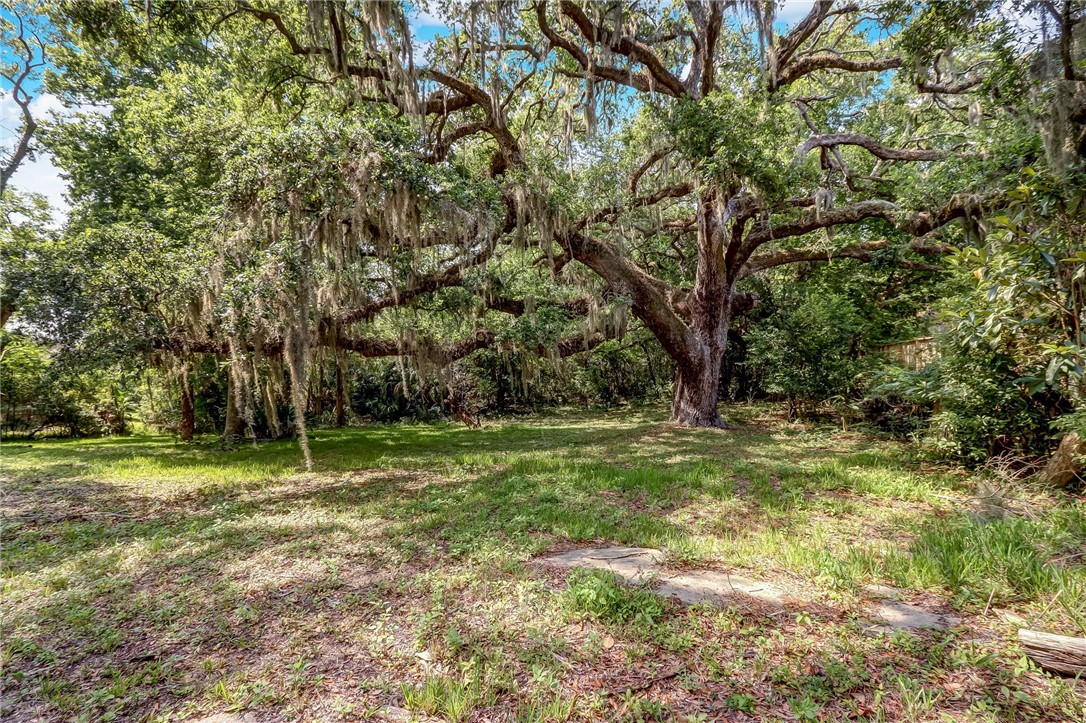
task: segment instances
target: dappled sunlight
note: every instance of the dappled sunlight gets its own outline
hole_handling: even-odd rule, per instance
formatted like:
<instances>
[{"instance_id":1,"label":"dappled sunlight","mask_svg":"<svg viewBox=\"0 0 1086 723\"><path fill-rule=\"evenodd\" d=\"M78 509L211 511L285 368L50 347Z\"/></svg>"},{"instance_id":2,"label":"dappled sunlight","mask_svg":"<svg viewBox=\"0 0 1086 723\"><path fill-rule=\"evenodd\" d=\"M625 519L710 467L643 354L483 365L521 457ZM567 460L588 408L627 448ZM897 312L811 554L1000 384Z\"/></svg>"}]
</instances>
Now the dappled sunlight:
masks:
<instances>
[{"instance_id":1,"label":"dappled sunlight","mask_svg":"<svg viewBox=\"0 0 1086 723\"><path fill-rule=\"evenodd\" d=\"M576 688L661 655L679 665L693 645L722 665L751 648L755 667L778 676L781 656L797 671L818 663L835 646L891 667L921 652L920 642L882 651L864 636L859 617L865 586L875 582L899 586L913 602L944 607L953 600L973 628L998 637L1003 629L985 607L1075 625L1074 603L1058 601L1083 589L1083 570L1065 562L1058 573L1045 556L1065 555L1086 525L1079 514L1053 512L1040 522L1008 527L996 543L1007 550L990 597L982 579L953 577L976 551L958 510L970 499L969 481L951 473L920 471L894 444L751 424L726 432L681 429L662 422L660 409L629 417L492 422L482 431L452 426L393 425L313 433L316 472L298 472L296 448L288 442L224 449L199 445L183 456L164 438L36 443L6 464L4 575L8 666L39 681L20 696L22 710L104 712L100 691L116 687L95 661L105 660L126 677L122 710L138 710L151 691L178 690L174 711L181 716L219 708L286 709L308 700L341 700L365 710L397 696L453 695L504 695L516 689L542 705L562 706ZM800 600L826 600L765 619L754 609L728 613L668 606L664 616L644 630L564 608L563 577L541 573L531 561L548 551L602 545L660 548L671 568L731 573L766 580ZM997 674L1006 651L991 642L981 680ZM539 674L566 680L566 693L540 683ZM337 676L349 668L357 683L346 686ZM683 630L691 625L703 630L696 640ZM717 641L738 634L737 648Z\"/></svg>"}]
</instances>

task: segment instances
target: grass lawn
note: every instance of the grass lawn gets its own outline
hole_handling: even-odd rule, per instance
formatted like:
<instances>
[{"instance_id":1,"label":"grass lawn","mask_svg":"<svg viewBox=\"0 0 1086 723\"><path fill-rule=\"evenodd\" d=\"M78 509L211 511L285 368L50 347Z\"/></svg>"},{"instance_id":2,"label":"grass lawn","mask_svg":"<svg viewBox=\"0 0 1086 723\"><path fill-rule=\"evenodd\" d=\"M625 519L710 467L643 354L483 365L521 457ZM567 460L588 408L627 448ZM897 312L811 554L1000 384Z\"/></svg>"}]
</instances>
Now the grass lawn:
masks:
<instances>
[{"instance_id":1,"label":"grass lawn","mask_svg":"<svg viewBox=\"0 0 1086 723\"><path fill-rule=\"evenodd\" d=\"M259 720L680 720L1086 720L1086 682L1048 677L1024 659L1014 637L1018 626L1086 636L1086 501L1031 492L1004 501L1016 514L998 514L989 497L975 498L978 479L955 469L925 467L904 446L832 429L789 425L770 407L727 409L732 431L677 429L659 408L488 422L482 430L450 425L389 425L312 433L315 473L300 472L300 451L288 441L222 450L211 440L188 446L164 436L4 444L3 451L3 719L8 720L182 720L225 711L252 711ZM682 607L598 573L558 572L532 562L545 552L604 543L661 548L670 567L729 570L805 592L804 600L772 614L753 605ZM953 609L960 626L941 632L872 634L859 611L864 585L895 585L910 603Z\"/></svg>"}]
</instances>

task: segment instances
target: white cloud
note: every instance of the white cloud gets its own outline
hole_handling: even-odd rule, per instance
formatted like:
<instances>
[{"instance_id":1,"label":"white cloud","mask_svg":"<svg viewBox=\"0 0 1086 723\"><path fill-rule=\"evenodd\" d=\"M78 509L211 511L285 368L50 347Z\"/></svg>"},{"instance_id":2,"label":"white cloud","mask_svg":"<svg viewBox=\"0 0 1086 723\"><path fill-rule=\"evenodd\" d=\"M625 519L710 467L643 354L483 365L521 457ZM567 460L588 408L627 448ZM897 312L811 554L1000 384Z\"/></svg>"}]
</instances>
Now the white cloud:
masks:
<instances>
[{"instance_id":1,"label":"white cloud","mask_svg":"<svg viewBox=\"0 0 1086 723\"><path fill-rule=\"evenodd\" d=\"M54 165L51 153L39 152L34 157L25 159L13 176L11 182L12 187L23 192L37 193L46 197L54 210L54 218L62 224L70 207L65 197L69 185L61 175L61 170ZM36 97L31 101L30 110L34 118L41 120L67 117L80 112L109 112L105 109L88 106L67 107L59 97L46 93ZM8 93L1 93L0 98L0 148L7 150L13 148L18 141L22 118L20 109Z\"/></svg>"},{"instance_id":2,"label":"white cloud","mask_svg":"<svg viewBox=\"0 0 1086 723\"><path fill-rule=\"evenodd\" d=\"M776 22L790 27L810 13L810 11L814 4L814 0L785 0L777 7L776 18Z\"/></svg>"},{"instance_id":3,"label":"white cloud","mask_svg":"<svg viewBox=\"0 0 1086 723\"><path fill-rule=\"evenodd\" d=\"M416 26L445 26L446 23L439 17L423 9L417 9L411 13L410 20L411 25Z\"/></svg>"},{"instance_id":4,"label":"white cloud","mask_svg":"<svg viewBox=\"0 0 1086 723\"><path fill-rule=\"evenodd\" d=\"M61 171L53 164L51 155L47 153L40 153L32 160L24 160L12 178L11 186L23 192L37 193L46 197L54 211L54 219L62 223L70 207L65 195L68 190L68 182L61 177Z\"/></svg>"}]
</instances>

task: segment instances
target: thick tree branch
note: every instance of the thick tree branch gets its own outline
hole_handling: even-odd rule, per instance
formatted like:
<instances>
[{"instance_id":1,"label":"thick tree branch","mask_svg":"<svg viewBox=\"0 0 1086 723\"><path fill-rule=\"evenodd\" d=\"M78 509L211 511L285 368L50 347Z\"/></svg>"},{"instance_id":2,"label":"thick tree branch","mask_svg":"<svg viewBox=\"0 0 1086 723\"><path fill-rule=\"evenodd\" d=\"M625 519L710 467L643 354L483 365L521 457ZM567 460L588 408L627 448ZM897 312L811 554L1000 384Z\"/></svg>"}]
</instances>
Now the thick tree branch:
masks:
<instances>
[{"instance_id":1,"label":"thick tree branch","mask_svg":"<svg viewBox=\"0 0 1086 723\"><path fill-rule=\"evenodd\" d=\"M879 159L897 161L930 161L942 159L946 155L943 151L923 149L901 149L886 147L871 137L853 133L838 133L813 135L801 144L797 150L797 157L802 158L816 148L831 148L842 145L849 145L861 147L868 151Z\"/></svg>"},{"instance_id":2,"label":"thick tree branch","mask_svg":"<svg viewBox=\"0 0 1086 723\"><path fill-rule=\"evenodd\" d=\"M629 204L618 204L607 207L581 219L575 226L579 232L590 225L611 219L626 210L654 205L668 198L681 198L688 195L694 191L696 187L695 182L685 182L663 188L653 193L634 198Z\"/></svg>"},{"instance_id":3,"label":"thick tree branch","mask_svg":"<svg viewBox=\"0 0 1086 723\"><path fill-rule=\"evenodd\" d=\"M676 358L684 358L698 342L693 333L676 312L676 302L682 294L666 283L650 275L625 256L615 245L605 240L593 238L579 232L563 236L556 235L556 240L567 252L569 256L587 266L609 283L617 293L628 294L632 302L632 312L651 329L667 352Z\"/></svg>"},{"instance_id":4,"label":"thick tree branch","mask_svg":"<svg viewBox=\"0 0 1086 723\"><path fill-rule=\"evenodd\" d=\"M463 339L435 347L428 346L411 339L390 339L374 337L357 337L325 335L314 339L315 346L341 349L369 358L426 356L427 360L442 367L469 356L476 351L494 346L498 338L494 331L484 328L476 328L471 334ZM179 334L154 343L156 348L189 354L198 353L225 356L232 352L228 341L216 339L192 339ZM553 346L541 345L534 350L541 356L546 356L555 351L562 358L593 349L604 341L615 336L611 333L599 331L590 334L578 333L557 340ZM261 348L262 355L269 357L280 356L284 351L284 342L278 339L265 342ZM254 351L251 346L245 351Z\"/></svg>"},{"instance_id":5,"label":"thick tree branch","mask_svg":"<svg viewBox=\"0 0 1086 723\"><path fill-rule=\"evenodd\" d=\"M581 8L570 0L560 0L559 5L560 12L572 21L584 39L593 44L602 44L608 47L611 51L629 58L645 67L655 83L655 89L673 97L682 97L686 95L686 90L679 78L669 71L651 48L642 41L614 32L591 21ZM589 65L581 64L589 70Z\"/></svg>"},{"instance_id":6,"label":"thick tree branch","mask_svg":"<svg viewBox=\"0 0 1086 723\"><path fill-rule=\"evenodd\" d=\"M657 151L651 154L649 158L637 169L631 178L629 185L631 193L637 194L637 187L642 177L656 164L672 152L670 149Z\"/></svg>"},{"instance_id":7,"label":"thick tree branch","mask_svg":"<svg viewBox=\"0 0 1086 723\"><path fill-rule=\"evenodd\" d=\"M486 308L516 316L522 316L528 312L529 306L526 301L499 296L485 298ZM591 303L589 297L581 297L576 299L560 302L551 302L544 300L538 301L537 306L547 306L559 308L577 316L583 316L588 315Z\"/></svg>"},{"instance_id":8,"label":"thick tree branch","mask_svg":"<svg viewBox=\"0 0 1086 723\"><path fill-rule=\"evenodd\" d=\"M854 60L830 51L823 51L812 55L802 56L786 67L780 70L778 77L771 89L775 90L784 87L818 70L841 70L849 72L879 72L887 70L901 68L903 64L903 59L897 57L893 58L869 60Z\"/></svg>"},{"instance_id":9,"label":"thick tree branch","mask_svg":"<svg viewBox=\"0 0 1086 723\"><path fill-rule=\"evenodd\" d=\"M833 0L816 0L808 14L785 36L779 39L776 45L776 59L778 68L786 68L797 50L821 25L827 16L833 4Z\"/></svg>"},{"instance_id":10,"label":"thick tree branch","mask_svg":"<svg viewBox=\"0 0 1086 723\"><path fill-rule=\"evenodd\" d=\"M396 291L378 300L364 306L341 311L333 320L341 326L363 320L371 320L376 314L385 309L405 305L424 294L459 285L463 282L463 270L484 264L493 255L493 247L489 245L473 256L440 272L421 277L414 282L409 288Z\"/></svg>"},{"instance_id":11,"label":"thick tree branch","mask_svg":"<svg viewBox=\"0 0 1086 723\"><path fill-rule=\"evenodd\" d=\"M847 258L865 261L872 261L875 252L888 248L890 244L885 238L874 241L862 242L836 249L812 248L779 249L766 253L754 255L748 260L739 274L739 280L755 273L784 265L805 262L826 262L840 258ZM931 264L927 264L909 259L896 259L895 264L904 268L926 271L942 271L943 267ZM914 250L920 250L914 246Z\"/></svg>"},{"instance_id":12,"label":"thick tree branch","mask_svg":"<svg viewBox=\"0 0 1086 723\"><path fill-rule=\"evenodd\" d=\"M571 77L582 78L592 77L631 87L642 92L651 92L654 87L653 79L646 73L597 64L576 44L556 31L549 23L546 13L546 3L541 0L535 6L538 25L551 46L563 49L581 66L583 72L575 72L559 68L558 72Z\"/></svg>"},{"instance_id":13,"label":"thick tree branch","mask_svg":"<svg viewBox=\"0 0 1086 723\"><path fill-rule=\"evenodd\" d=\"M489 127L487 122L478 121L463 124L444 134L437 137L430 152L421 158L424 162L432 164L440 163L446 160L453 144L460 140L484 131Z\"/></svg>"},{"instance_id":14,"label":"thick tree branch","mask_svg":"<svg viewBox=\"0 0 1086 723\"><path fill-rule=\"evenodd\" d=\"M752 250L763 244L771 241L803 235L820 229L857 223L870 218L883 218L892 222L894 213L897 209L893 203L883 200L869 200L833 209L811 210L800 220L774 226L767 220L761 220L753 225L744 242L745 248Z\"/></svg>"}]
</instances>

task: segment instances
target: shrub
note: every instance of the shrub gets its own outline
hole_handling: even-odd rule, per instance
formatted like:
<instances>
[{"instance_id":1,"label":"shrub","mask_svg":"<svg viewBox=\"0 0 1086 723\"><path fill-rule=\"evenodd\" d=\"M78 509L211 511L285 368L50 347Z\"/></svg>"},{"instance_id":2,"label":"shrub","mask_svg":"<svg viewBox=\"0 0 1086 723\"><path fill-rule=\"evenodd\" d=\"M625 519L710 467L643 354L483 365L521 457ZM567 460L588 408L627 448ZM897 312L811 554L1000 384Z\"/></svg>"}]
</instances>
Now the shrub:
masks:
<instances>
[{"instance_id":1,"label":"shrub","mask_svg":"<svg viewBox=\"0 0 1086 723\"><path fill-rule=\"evenodd\" d=\"M859 375L865 365L860 353L862 323L852 304L845 298L829 293L809 293L786 298L778 310L748 334L748 362L762 370L762 385L767 392L782 396L788 400L790 418L810 410L811 406L834 397L847 397L855 392Z\"/></svg>"},{"instance_id":2,"label":"shrub","mask_svg":"<svg viewBox=\"0 0 1086 723\"><path fill-rule=\"evenodd\" d=\"M665 613L665 603L649 590L625 585L617 575L606 571L574 569L569 575L567 588L564 594L564 602L573 610L589 614L605 623L619 625L627 625L646 630L652 628Z\"/></svg>"},{"instance_id":3,"label":"shrub","mask_svg":"<svg viewBox=\"0 0 1086 723\"><path fill-rule=\"evenodd\" d=\"M964 347L952 334L939 341L940 355L936 361L917 371L891 368L878 373L867 403L870 408L881 405L911 408L913 415L901 414L891 422L898 429L912 431L922 438L924 444L938 455L976 464L998 454L1008 453L1024 457L1036 455L1049 447L1049 423L1062 409L1059 397L1044 393L1030 394L1018 377L1013 358L986 347Z\"/></svg>"}]
</instances>

